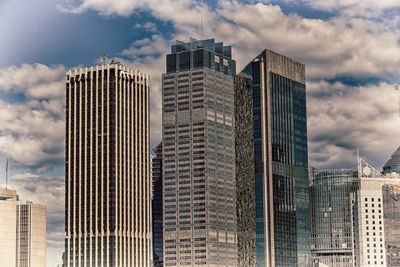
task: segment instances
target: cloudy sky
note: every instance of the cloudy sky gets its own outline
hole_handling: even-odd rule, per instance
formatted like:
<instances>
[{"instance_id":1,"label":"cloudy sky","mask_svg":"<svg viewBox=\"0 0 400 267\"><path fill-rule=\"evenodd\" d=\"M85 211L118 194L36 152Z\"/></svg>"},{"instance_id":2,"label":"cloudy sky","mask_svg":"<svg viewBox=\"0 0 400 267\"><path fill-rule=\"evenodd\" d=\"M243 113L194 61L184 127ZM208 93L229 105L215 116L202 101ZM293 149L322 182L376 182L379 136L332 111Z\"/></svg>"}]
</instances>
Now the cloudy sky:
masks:
<instances>
[{"instance_id":1,"label":"cloudy sky","mask_svg":"<svg viewBox=\"0 0 400 267\"><path fill-rule=\"evenodd\" d=\"M322 168L349 168L355 166L355 152L358 147L362 156L379 169L400 144L400 121L394 85L400 83L400 0L310 0L254 1L138 0L0 0L0 186L5 186L4 167L6 158L10 159L10 187L17 189L21 198L48 205L48 267L54 267L57 255L63 249L64 197L64 87L66 70L74 67L95 65L104 53L110 58L117 58L126 65L151 74L151 141L153 145L160 137L160 74L164 72L165 56L174 40L188 41L191 36L200 39L215 38L233 46L233 54L239 70L263 49L267 48L286 55L306 64L307 88L309 155L310 165Z\"/></svg>"}]
</instances>

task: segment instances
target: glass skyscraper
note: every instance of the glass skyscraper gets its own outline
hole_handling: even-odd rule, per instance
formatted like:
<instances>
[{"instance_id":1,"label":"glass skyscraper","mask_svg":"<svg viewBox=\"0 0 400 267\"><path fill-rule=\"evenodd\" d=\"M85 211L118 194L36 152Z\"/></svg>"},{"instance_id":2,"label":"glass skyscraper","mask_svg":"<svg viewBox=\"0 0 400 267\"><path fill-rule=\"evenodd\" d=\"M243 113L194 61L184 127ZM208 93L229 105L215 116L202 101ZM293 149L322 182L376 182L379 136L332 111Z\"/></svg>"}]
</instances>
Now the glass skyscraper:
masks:
<instances>
[{"instance_id":1,"label":"glass skyscraper","mask_svg":"<svg viewBox=\"0 0 400 267\"><path fill-rule=\"evenodd\" d=\"M269 50L265 50L244 68L241 77L237 78L235 91L236 140L237 182L246 185L237 187L238 201L238 224L239 262L244 266L308 266L310 262L310 226L307 139L305 75L305 68L303 64ZM243 201L241 197L247 197L248 201ZM243 160L249 164L242 164Z\"/></svg>"},{"instance_id":2,"label":"glass skyscraper","mask_svg":"<svg viewBox=\"0 0 400 267\"><path fill-rule=\"evenodd\" d=\"M149 146L149 76L138 71L134 71L119 64L106 64L94 67L73 69L67 72L66 97L65 202L65 238L66 267L76 267L80 266L93 267L141 266L146 267L150 266L151 252L151 213L150 206L151 196Z\"/></svg>"},{"instance_id":3,"label":"glass skyscraper","mask_svg":"<svg viewBox=\"0 0 400 267\"><path fill-rule=\"evenodd\" d=\"M353 256L353 246L354 248L353 234L352 195L356 192L359 187L358 171L344 169L332 170L320 170L312 169L310 172L310 195L311 217L311 247L312 259L314 263L323 263L331 267L354 267Z\"/></svg>"},{"instance_id":4,"label":"glass skyscraper","mask_svg":"<svg viewBox=\"0 0 400 267\"><path fill-rule=\"evenodd\" d=\"M151 161L152 166L151 170L152 184L152 236L153 258L153 267L163 267L163 197L162 160L162 149L163 145L161 141L160 143L153 147L153 151L155 154Z\"/></svg>"},{"instance_id":5,"label":"glass skyscraper","mask_svg":"<svg viewBox=\"0 0 400 267\"><path fill-rule=\"evenodd\" d=\"M166 73L162 75L163 109L162 127L163 155L163 221L164 225L163 240L164 266L237 266L235 173L234 130L234 88L235 62L231 57L231 47L212 39L199 41L192 39L187 43L177 41L166 58Z\"/></svg>"}]
</instances>

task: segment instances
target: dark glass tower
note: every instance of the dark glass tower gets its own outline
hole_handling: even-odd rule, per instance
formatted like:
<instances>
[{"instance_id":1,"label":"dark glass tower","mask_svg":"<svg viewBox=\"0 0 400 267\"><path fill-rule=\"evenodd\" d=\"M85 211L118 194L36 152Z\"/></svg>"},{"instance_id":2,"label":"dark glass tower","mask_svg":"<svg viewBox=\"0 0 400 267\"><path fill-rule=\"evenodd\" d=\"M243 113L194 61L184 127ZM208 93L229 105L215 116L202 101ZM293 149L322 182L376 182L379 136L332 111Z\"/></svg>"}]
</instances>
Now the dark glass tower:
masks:
<instances>
[{"instance_id":1,"label":"dark glass tower","mask_svg":"<svg viewBox=\"0 0 400 267\"><path fill-rule=\"evenodd\" d=\"M189 43L177 42L171 49L171 54L167 55L167 72L162 75L163 91L163 193L164 225L163 240L164 266L237 266L235 174L234 145L234 88L235 62L231 57L231 47L216 42L212 39L199 41L191 39Z\"/></svg>"},{"instance_id":2,"label":"dark glass tower","mask_svg":"<svg viewBox=\"0 0 400 267\"><path fill-rule=\"evenodd\" d=\"M163 267L163 198L162 161L162 142L161 142L152 149L155 155L152 159L152 186L153 190L152 199L152 229L153 259L153 267Z\"/></svg>"},{"instance_id":3,"label":"dark glass tower","mask_svg":"<svg viewBox=\"0 0 400 267\"><path fill-rule=\"evenodd\" d=\"M244 76L237 78L235 94L236 139L240 139L252 140L252 142L243 142L236 140L237 174L237 181L243 183L248 182L247 186L237 187L238 201L238 224L239 262L243 262L243 266L308 266L310 262L310 225L307 140L306 107L305 76L305 65L269 50L265 50L246 66L242 72ZM242 161L252 161L254 168L249 165L244 166L246 172L239 166ZM242 195L249 199L247 204L241 200ZM241 243L246 243L249 249L241 248ZM253 97L243 97L249 94ZM244 223L247 227L239 226Z\"/></svg>"}]
</instances>

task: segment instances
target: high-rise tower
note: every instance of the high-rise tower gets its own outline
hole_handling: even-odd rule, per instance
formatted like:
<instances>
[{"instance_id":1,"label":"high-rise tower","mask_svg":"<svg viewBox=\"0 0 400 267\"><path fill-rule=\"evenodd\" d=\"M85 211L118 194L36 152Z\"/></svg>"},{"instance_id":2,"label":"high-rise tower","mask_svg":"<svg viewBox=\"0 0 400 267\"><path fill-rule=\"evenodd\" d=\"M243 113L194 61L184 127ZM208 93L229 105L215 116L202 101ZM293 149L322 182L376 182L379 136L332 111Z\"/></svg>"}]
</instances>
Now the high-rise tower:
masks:
<instances>
[{"instance_id":1,"label":"high-rise tower","mask_svg":"<svg viewBox=\"0 0 400 267\"><path fill-rule=\"evenodd\" d=\"M155 155L151 160L152 170L151 168L152 186L153 189L152 194L152 236L153 258L153 267L163 267L163 197L162 160L162 151L163 143L161 142L152 148Z\"/></svg>"},{"instance_id":2,"label":"high-rise tower","mask_svg":"<svg viewBox=\"0 0 400 267\"><path fill-rule=\"evenodd\" d=\"M66 95L66 161L65 165L66 191L65 199L66 267L81 267L150 266L151 250L150 194L149 155L149 75L129 69L118 64L106 64L100 66L75 69L67 72Z\"/></svg>"},{"instance_id":3,"label":"high-rise tower","mask_svg":"<svg viewBox=\"0 0 400 267\"><path fill-rule=\"evenodd\" d=\"M212 39L199 41L191 38L190 43L176 42L167 58L166 73L162 75L163 99L163 133L163 193L164 227L163 240L164 266L237 266L235 195L234 125L234 90L233 83L235 72L235 62L231 57L231 46L224 46L222 42L217 43Z\"/></svg>"},{"instance_id":4,"label":"high-rise tower","mask_svg":"<svg viewBox=\"0 0 400 267\"><path fill-rule=\"evenodd\" d=\"M305 68L303 64L269 50L265 50L246 66L236 81L235 92L236 141L237 182L242 185L237 187L238 201L238 225L239 261L242 266L266 266L270 267L281 266L308 266L310 261L310 230L309 207L307 135L305 76Z\"/></svg>"}]
</instances>

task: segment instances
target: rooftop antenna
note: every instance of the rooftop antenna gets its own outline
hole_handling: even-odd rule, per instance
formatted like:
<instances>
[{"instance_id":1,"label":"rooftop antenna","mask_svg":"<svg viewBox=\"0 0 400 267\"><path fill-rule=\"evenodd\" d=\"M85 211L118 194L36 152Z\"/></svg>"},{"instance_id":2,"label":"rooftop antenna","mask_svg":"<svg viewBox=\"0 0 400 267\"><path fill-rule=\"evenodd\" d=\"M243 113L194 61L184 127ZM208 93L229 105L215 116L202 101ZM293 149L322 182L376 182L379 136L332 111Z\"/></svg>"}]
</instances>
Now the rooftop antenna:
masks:
<instances>
[{"instance_id":1,"label":"rooftop antenna","mask_svg":"<svg viewBox=\"0 0 400 267\"><path fill-rule=\"evenodd\" d=\"M8 183L8 158L6 161L6 189L7 191Z\"/></svg>"},{"instance_id":2,"label":"rooftop antenna","mask_svg":"<svg viewBox=\"0 0 400 267\"><path fill-rule=\"evenodd\" d=\"M398 93L398 104L399 118L400 116L400 90L398 84L397 86L396 84L395 89Z\"/></svg>"},{"instance_id":3,"label":"rooftop antenna","mask_svg":"<svg viewBox=\"0 0 400 267\"><path fill-rule=\"evenodd\" d=\"M107 60L107 57L105 53L101 58L100 61L102 65L105 65Z\"/></svg>"},{"instance_id":4,"label":"rooftop antenna","mask_svg":"<svg viewBox=\"0 0 400 267\"><path fill-rule=\"evenodd\" d=\"M200 36L202 40L203 37L203 11L201 11L201 15L200 30Z\"/></svg>"}]
</instances>

